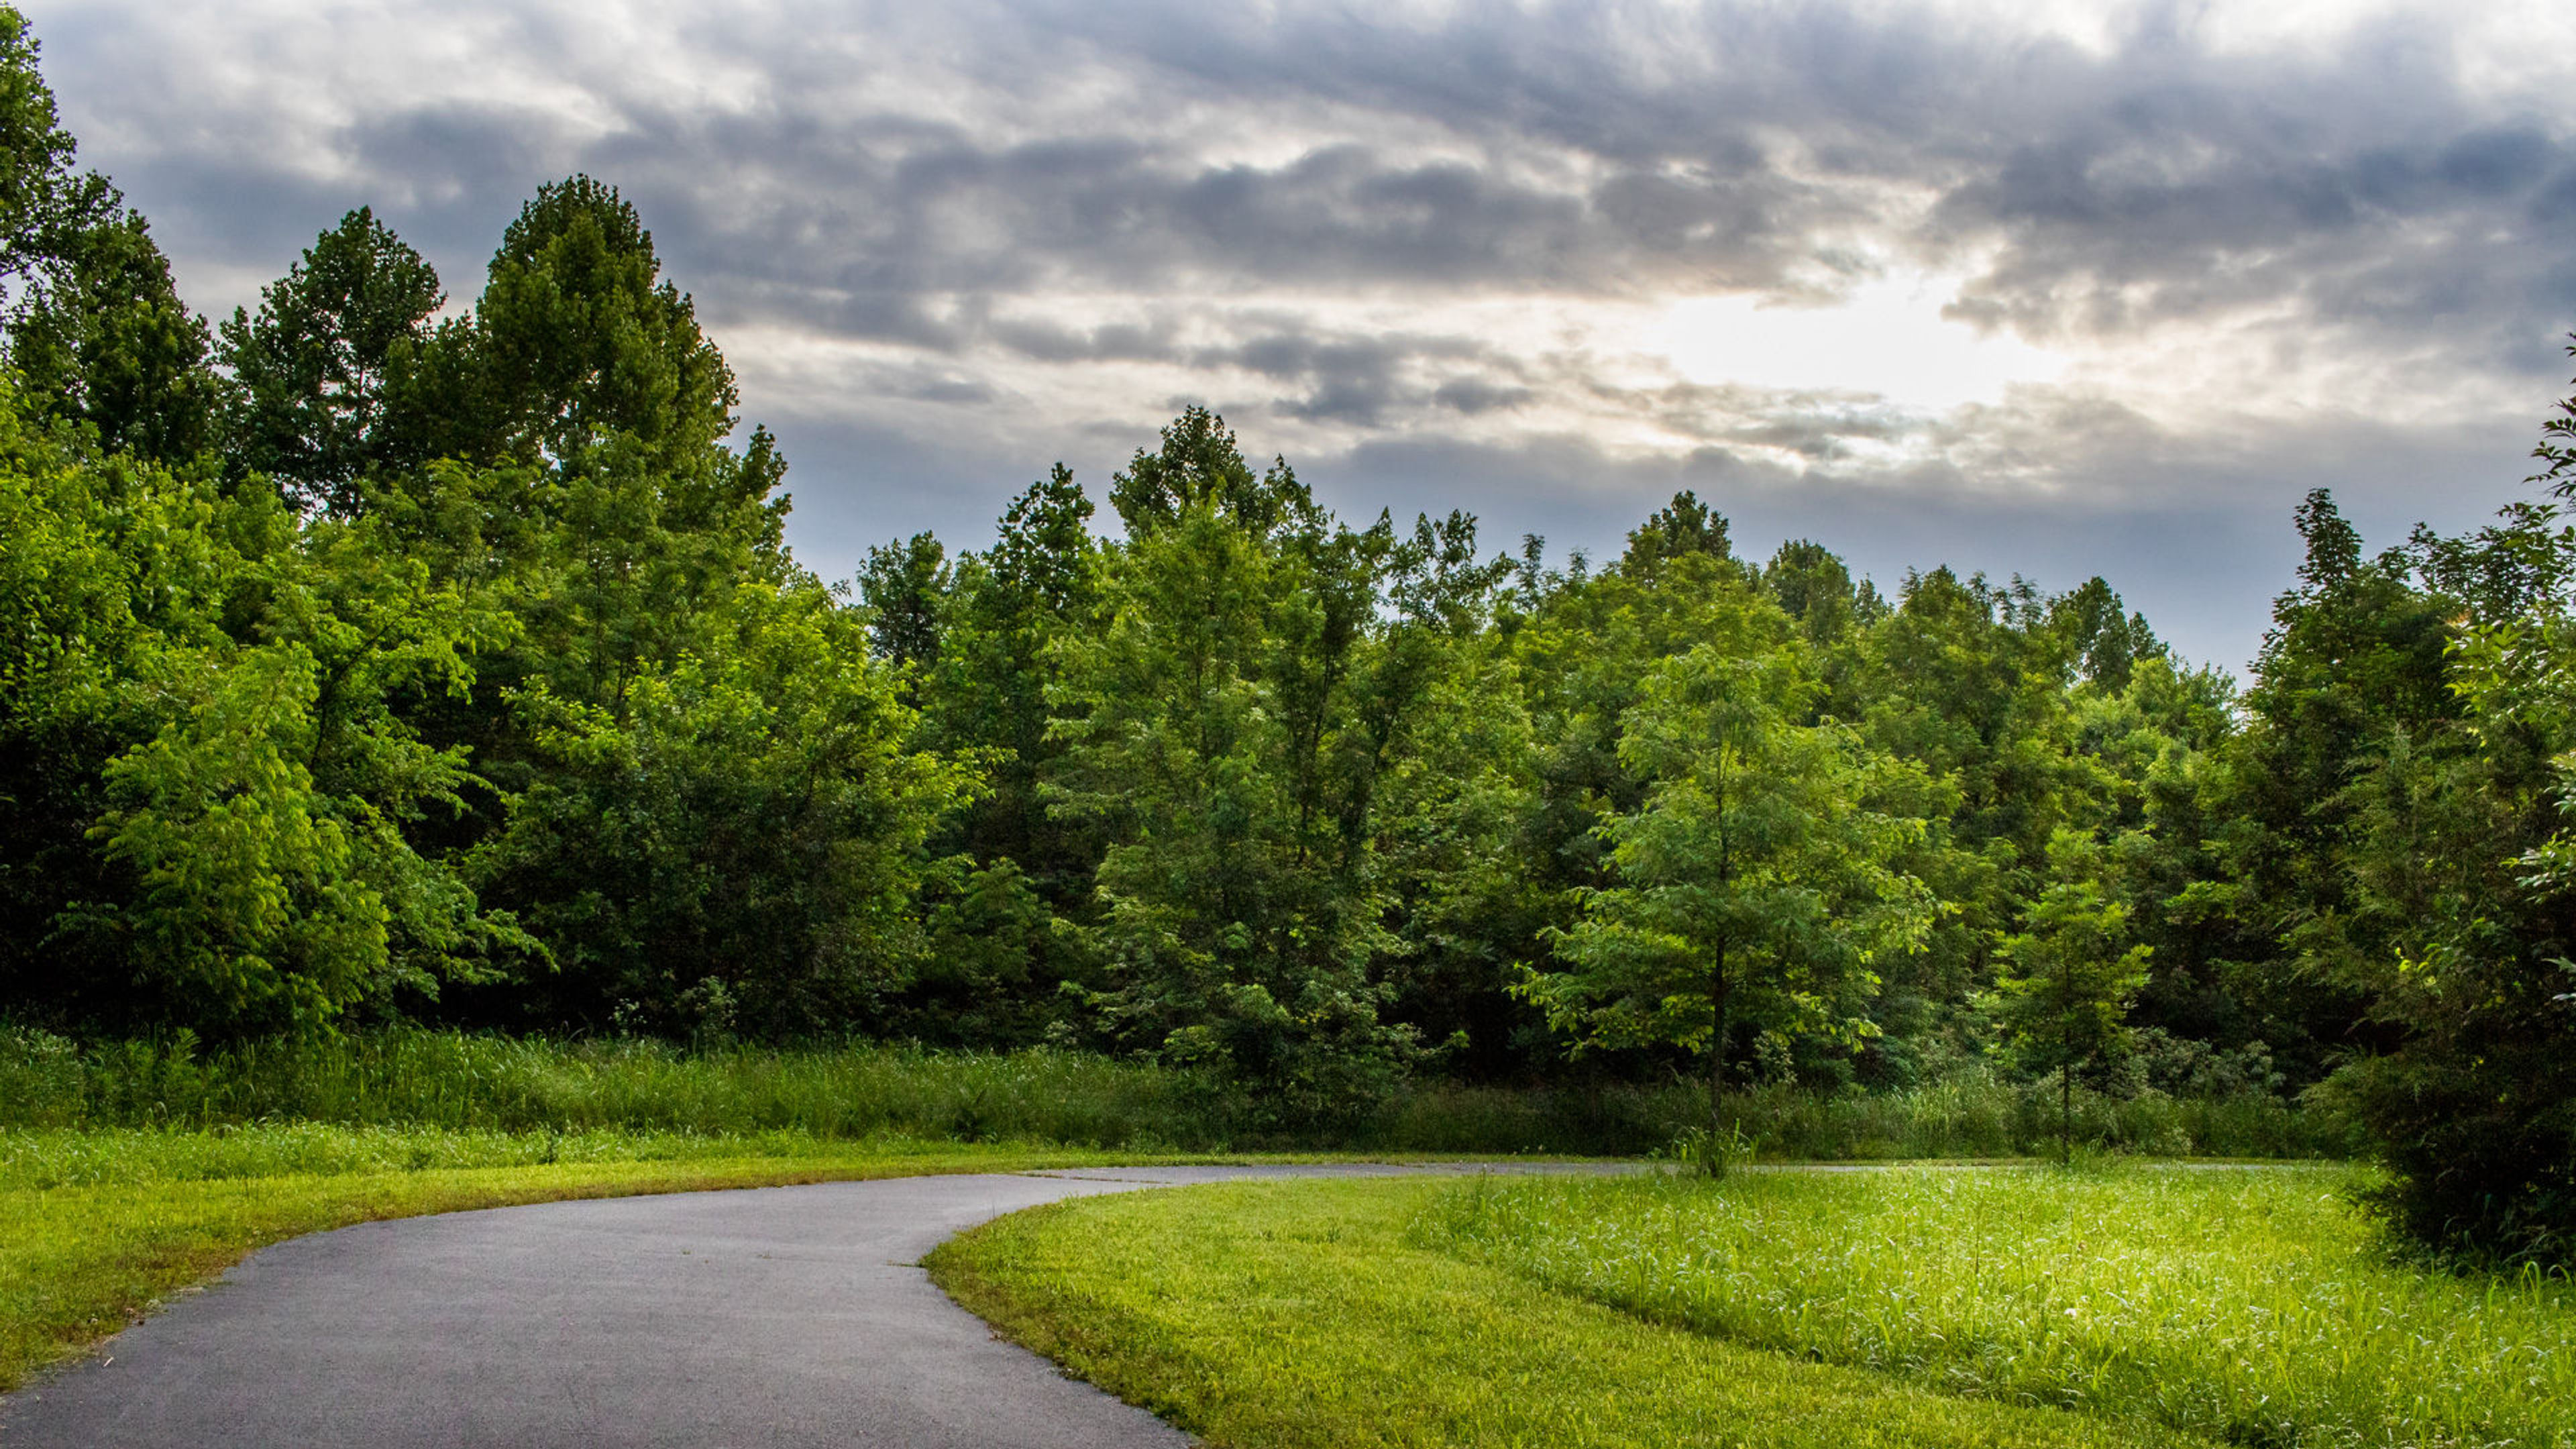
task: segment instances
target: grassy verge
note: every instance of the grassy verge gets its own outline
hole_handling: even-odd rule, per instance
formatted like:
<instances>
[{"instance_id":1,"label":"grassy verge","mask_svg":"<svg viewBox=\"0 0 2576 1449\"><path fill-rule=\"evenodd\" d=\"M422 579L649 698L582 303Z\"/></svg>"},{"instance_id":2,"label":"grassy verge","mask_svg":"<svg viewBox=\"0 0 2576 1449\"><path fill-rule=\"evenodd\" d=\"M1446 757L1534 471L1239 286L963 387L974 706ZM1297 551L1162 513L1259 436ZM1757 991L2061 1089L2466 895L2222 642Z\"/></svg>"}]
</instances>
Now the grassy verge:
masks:
<instances>
[{"instance_id":1,"label":"grassy verge","mask_svg":"<svg viewBox=\"0 0 2576 1449\"><path fill-rule=\"evenodd\" d=\"M1717 1444L1869 1449L1873 1446L2068 1446L2194 1442L2148 1425L2108 1425L2047 1409L1947 1396L1861 1369L1801 1361L1646 1321L1541 1286L1510 1270L1432 1250L1408 1239L1408 1228L1450 1190L1434 1182L1305 1182L1188 1189L1070 1203L1007 1217L941 1247L928 1261L936 1281L1012 1338L1218 1446L1636 1445Z\"/></svg>"},{"instance_id":2,"label":"grassy verge","mask_svg":"<svg viewBox=\"0 0 2576 1449\"><path fill-rule=\"evenodd\" d=\"M1928 1387L1999 1400L2043 1403L2255 1445L2576 1445L2576 1286L2563 1277L2459 1277L2396 1264L2349 1203L2352 1169L2187 1171L2131 1166L2075 1174L2031 1168L1984 1172L1907 1171L1860 1175L1742 1174L1720 1185L1689 1179L1481 1184L1450 1190L1416 1224L1414 1241L1637 1316L1739 1343L1881 1371Z\"/></svg>"},{"instance_id":3,"label":"grassy verge","mask_svg":"<svg viewBox=\"0 0 2576 1449\"><path fill-rule=\"evenodd\" d=\"M968 1171L1008 1171L1103 1162L1114 1154L1060 1147L883 1141L835 1142L776 1132L759 1138L692 1137L681 1134L504 1134L286 1124L227 1131L110 1130L0 1133L0 1393L17 1388L31 1372L108 1337L173 1293L202 1282L265 1243L366 1220L551 1200Z\"/></svg>"}]
</instances>

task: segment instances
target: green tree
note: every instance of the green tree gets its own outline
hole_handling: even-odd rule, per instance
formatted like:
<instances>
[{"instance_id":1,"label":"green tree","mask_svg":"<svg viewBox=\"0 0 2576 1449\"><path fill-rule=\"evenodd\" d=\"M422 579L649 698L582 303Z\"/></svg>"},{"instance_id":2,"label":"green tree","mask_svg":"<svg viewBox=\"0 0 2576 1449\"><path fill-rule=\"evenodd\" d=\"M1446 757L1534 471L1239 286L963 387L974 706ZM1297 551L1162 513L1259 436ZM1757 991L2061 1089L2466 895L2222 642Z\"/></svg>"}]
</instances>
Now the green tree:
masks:
<instances>
[{"instance_id":1,"label":"green tree","mask_svg":"<svg viewBox=\"0 0 2576 1449\"><path fill-rule=\"evenodd\" d=\"M0 5L0 293L7 299L5 361L19 376L26 404L95 429L107 448L170 464L189 459L210 444L217 382L206 367L206 328L178 299L165 262L141 217L128 211L115 187L96 173L74 174L75 141L59 123L54 98L38 72L39 47L22 13Z\"/></svg>"},{"instance_id":2,"label":"green tree","mask_svg":"<svg viewBox=\"0 0 2576 1449\"><path fill-rule=\"evenodd\" d=\"M1062 464L1048 478L1033 484L1005 510L992 548L960 557L928 607L909 613L930 636L923 648L935 662L917 680L926 737L936 748L979 762L987 789L953 818L940 838L973 872L960 884L943 881L926 909L953 943L933 953L975 963L973 970L924 972L908 1030L932 1039L953 1038L969 1021L997 1023L981 1041L1031 1041L1067 1016L1065 985L1100 986L1082 939L1101 845L1086 822L1048 811L1041 791L1057 775L1067 742L1050 731L1051 709L1076 707L1066 699L1063 640L1092 626L1099 597L1102 550L1086 526L1093 507ZM988 942L969 950L956 938L969 918L993 923ZM874 624L879 652L892 648L882 613Z\"/></svg>"},{"instance_id":3,"label":"green tree","mask_svg":"<svg viewBox=\"0 0 2576 1449\"><path fill-rule=\"evenodd\" d=\"M1721 1103L1739 1029L1858 1043L1871 1029L1864 1006L1878 985L1874 965L1920 945L1938 909L1924 885L1888 866L1921 826L1865 807L1871 761L1839 726L1792 723L1809 685L1791 647L1745 658L1702 646L1656 670L1629 716L1619 755L1650 784L1643 807L1603 825L1620 883L1588 894L1582 920L1555 939L1559 969L1529 973L1520 988L1583 1047L1668 1043L1707 1057L1712 1131L1725 1132Z\"/></svg>"},{"instance_id":4,"label":"green tree","mask_svg":"<svg viewBox=\"0 0 2576 1449\"><path fill-rule=\"evenodd\" d=\"M568 459L618 433L634 440L660 460L684 459L710 450L732 431L738 394L731 370L697 324L693 302L661 275L659 257L638 213L613 187L580 175L542 187L505 231L469 326L446 327L407 374L411 425L422 435L422 455L527 463Z\"/></svg>"},{"instance_id":5,"label":"green tree","mask_svg":"<svg viewBox=\"0 0 2576 1449\"><path fill-rule=\"evenodd\" d=\"M1387 1019L1390 902L1380 882L1381 781L1413 754L1415 730L1437 697L1408 683L1395 632L1442 594L1443 529L1426 523L1409 545L1387 523L1362 533L1332 525L1283 463L1256 478L1214 416L1192 409L1112 483L1130 537L1103 560L1100 628L1065 634L1055 730L1067 749L1047 792L1054 811L1099 833L1096 922L1084 930L1111 974L1111 987L1091 997L1113 1041L1219 1071L1252 1090L1256 1112L1279 1126L1350 1119L1380 1102L1417 1055L1413 1032Z\"/></svg>"},{"instance_id":6,"label":"green tree","mask_svg":"<svg viewBox=\"0 0 2576 1449\"><path fill-rule=\"evenodd\" d=\"M508 620L428 576L380 526L301 525L272 494L226 495L203 469L179 474L94 454L80 429L35 430L13 412L0 479L12 625L0 669L9 684L5 918L9 937L0 977L15 998L64 1017L125 1026L174 1021L214 1031L324 1027L349 1010L476 975L527 944L419 849L423 821L454 807L471 778L463 752L422 741L401 716L405 700L470 687L475 661L508 635Z\"/></svg>"},{"instance_id":7,"label":"green tree","mask_svg":"<svg viewBox=\"0 0 2576 1449\"><path fill-rule=\"evenodd\" d=\"M2563 501L2576 495L2576 394L2555 404L2554 415L2544 421L2541 439L2531 455L2544 465L2541 471L2525 481L2546 485L2551 496ZM2571 344L2566 350L2570 356L2576 356L2576 334L2570 334Z\"/></svg>"},{"instance_id":8,"label":"green tree","mask_svg":"<svg viewBox=\"0 0 2576 1449\"><path fill-rule=\"evenodd\" d=\"M2334 804L2345 827L2344 938L2380 948L2329 958L2363 1001L2374 1049L2347 1063L2331 1084L2357 1107L2391 1176L2379 1200L2396 1226L2419 1242L2481 1258L2565 1263L2576 1258L2576 973L2576 853L2565 825L2576 795L2576 695L2566 663L2576 652L2569 596L2561 589L2505 617L2471 618L2452 649L2452 685L2464 713L2456 726L2391 730L2360 762ZM2483 545L2517 559L2554 550L2560 579L2576 556L2576 536L2546 510L2508 510L2506 526L2485 531Z\"/></svg>"},{"instance_id":9,"label":"green tree","mask_svg":"<svg viewBox=\"0 0 2576 1449\"><path fill-rule=\"evenodd\" d=\"M323 233L282 280L265 288L256 317L241 308L222 328L217 358L232 376L227 418L230 465L269 477L302 507L348 514L359 510L362 480L398 462L423 461L399 458L384 423L389 370L403 364L430 335L429 320L444 303L438 279L428 263L361 206Z\"/></svg>"},{"instance_id":10,"label":"green tree","mask_svg":"<svg viewBox=\"0 0 2576 1449\"><path fill-rule=\"evenodd\" d=\"M951 589L951 572L943 545L926 530L905 541L872 546L857 575L860 596L872 614L871 634L878 656L896 665L909 665L924 673L937 666L943 633L940 615Z\"/></svg>"},{"instance_id":11,"label":"green tree","mask_svg":"<svg viewBox=\"0 0 2576 1449\"><path fill-rule=\"evenodd\" d=\"M864 645L864 622L808 577L784 585L748 584L696 618L691 647L668 660L641 660L612 708L531 689L517 704L537 728L538 770L495 837L474 849L470 877L550 948L561 976L532 990L554 1020L692 1034L741 1028L766 1040L884 1026L887 998L907 986L924 944L913 916L930 830L974 785L970 771L911 746L916 722Z\"/></svg>"},{"instance_id":12,"label":"green tree","mask_svg":"<svg viewBox=\"0 0 2576 1449\"><path fill-rule=\"evenodd\" d=\"M2392 1046L2396 1033L2371 1017L2371 994L2392 951L2392 917L2366 909L2352 868L2363 839L2350 786L2403 733L2418 750L2450 751L2461 744L2446 654L2460 604L2419 587L2415 557L2400 549L2365 558L2361 539L2324 490L2314 490L2296 513L2307 554L2295 586L2278 598L2253 685L2244 695L2246 726L2222 752L2213 833L2215 869L2194 894L2194 909L2229 924L2242 943L2239 993L2257 1003L2259 1033L2282 1053L2298 1080L2317 1081L2345 1051Z\"/></svg>"},{"instance_id":13,"label":"green tree","mask_svg":"<svg viewBox=\"0 0 2576 1449\"><path fill-rule=\"evenodd\" d=\"M191 459L213 442L218 382L208 367L210 342L206 327L178 297L167 264L140 215L118 212L51 242L52 262L41 283L23 295L8 318L7 364L19 374L27 394L50 414L93 427L106 448L169 464Z\"/></svg>"},{"instance_id":14,"label":"green tree","mask_svg":"<svg viewBox=\"0 0 2576 1449\"><path fill-rule=\"evenodd\" d=\"M2061 829L2051 841L2048 857L2050 882L2023 914L2022 929L2000 943L1998 992L2002 1026L2027 1068L2058 1075L2061 1100L2061 1149L2067 1161L2072 1162L2074 1081L2081 1070L2102 1066L2126 1050L2130 1039L2126 1013L2146 981L2152 946L2129 943L2131 907L2111 895L2107 880L2111 873L2101 845L2091 834Z\"/></svg>"}]
</instances>

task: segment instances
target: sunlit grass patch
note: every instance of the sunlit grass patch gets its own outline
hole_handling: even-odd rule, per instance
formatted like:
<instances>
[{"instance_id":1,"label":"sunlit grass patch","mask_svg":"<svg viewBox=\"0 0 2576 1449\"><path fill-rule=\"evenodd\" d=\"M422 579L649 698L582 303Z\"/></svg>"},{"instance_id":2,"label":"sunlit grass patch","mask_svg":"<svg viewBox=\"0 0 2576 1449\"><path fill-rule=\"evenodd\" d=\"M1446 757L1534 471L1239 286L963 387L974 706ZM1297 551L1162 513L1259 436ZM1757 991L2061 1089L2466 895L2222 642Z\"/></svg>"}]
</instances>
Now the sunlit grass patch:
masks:
<instances>
[{"instance_id":1,"label":"sunlit grass patch","mask_svg":"<svg viewBox=\"0 0 2576 1449\"><path fill-rule=\"evenodd\" d=\"M1446 1190L1416 1221L1409 1240L1640 1316L1739 1343L1888 1372L1912 1383L1998 1401L2047 1404L2259 1445L2576 1445L2576 1286L2563 1277L2453 1277L2394 1263L2348 1201L2353 1169L2182 1170L2129 1167L2106 1172L1902 1170L1862 1174L1748 1173L1719 1184L1679 1177L1602 1181L1483 1181Z\"/></svg>"},{"instance_id":2,"label":"sunlit grass patch","mask_svg":"<svg viewBox=\"0 0 2576 1449\"><path fill-rule=\"evenodd\" d=\"M938 1283L1013 1338L1216 1446L1621 1446L1726 1445L1869 1449L1879 1446L2069 1446L2196 1442L2148 1424L2110 1425L2049 1409L1948 1396L1861 1369L1805 1362L1643 1320L1542 1287L1515 1273L1408 1244L1404 1232L1445 1190L1417 1180L1228 1185L1082 1200L1007 1217L941 1247L929 1261Z\"/></svg>"}]
</instances>

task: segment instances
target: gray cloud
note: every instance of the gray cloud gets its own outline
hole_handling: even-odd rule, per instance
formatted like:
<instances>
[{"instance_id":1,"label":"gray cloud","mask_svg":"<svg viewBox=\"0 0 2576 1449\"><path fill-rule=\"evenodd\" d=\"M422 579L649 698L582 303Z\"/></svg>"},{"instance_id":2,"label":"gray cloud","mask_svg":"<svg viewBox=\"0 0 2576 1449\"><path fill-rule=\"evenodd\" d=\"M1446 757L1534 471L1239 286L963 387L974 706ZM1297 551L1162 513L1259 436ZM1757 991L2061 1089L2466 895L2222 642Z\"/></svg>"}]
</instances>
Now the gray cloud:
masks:
<instances>
[{"instance_id":1,"label":"gray cloud","mask_svg":"<svg viewBox=\"0 0 2576 1449\"><path fill-rule=\"evenodd\" d=\"M315 139L393 211L490 216L548 176L579 165L624 183L649 205L675 264L696 268L702 291L754 311L825 315L862 335L933 342L917 299L929 293L1256 280L1266 286L1406 285L1445 288L1792 288L1832 276L1819 238L1846 229L1927 253L1992 242L2003 256L1962 301L1969 315L2022 326L2115 329L2145 319L2304 293L2326 318L2387 318L2390 305L2456 313L2460 277L2479 277L2482 302L2576 305L2542 230L2576 201L2566 117L2497 117L2440 64L2444 50L2418 20L2367 29L2330 50L2251 60L2214 55L2147 18L2104 56L1971 24L1831 8L1558 6L1462 6L1437 27L1372 26L1343 11L1256 20L1198 6L1029 6L961 14L945 37L995 96L1047 84L1032 54L1099 58L1127 84L1064 132L999 145L948 119L863 107L894 58L835 74L815 58L810 13L698 32L715 56L777 77L752 107L713 112L651 71L588 91L610 122L594 137L539 106L433 98L414 110L365 115ZM190 238L274 234L280 198L306 192L295 157L248 146L269 118L211 116L114 160L186 212L163 223ZM1265 106L1312 143L1273 165L1214 157L1125 107ZM151 68L99 69L100 56L72 77L110 92L77 96L79 111L174 108L191 98L140 94ZM139 29L68 16L49 32L56 56L151 45ZM522 15L503 35L579 74L580 32ZM1371 139L1390 128L1454 141L1436 155ZM2448 225L2446 242L2398 249L2393 232ZM1939 200L1919 221L1890 197L1929 187Z\"/></svg>"},{"instance_id":2,"label":"gray cloud","mask_svg":"<svg viewBox=\"0 0 2576 1449\"><path fill-rule=\"evenodd\" d=\"M847 348L859 359L790 395L747 395L797 460L798 543L827 563L869 518L876 537L930 525L969 538L1056 450L1103 469L1140 441L1184 373L1238 417L1311 440L1300 470L1369 515L1368 490L1605 546L1674 484L1736 495L1744 526L1806 532L1879 561L1948 540L2046 574L2096 556L2150 571L2131 600L2238 610L2201 647L2241 661L2286 564L2275 522L2306 485L2334 482L2398 525L2409 478L2439 479L2458 526L2513 493L2538 408L2562 388L2555 336L2576 322L2576 101L2487 87L2455 66L2446 17L2400 12L2311 44L2228 50L2166 3L2143 4L2092 47L1961 12L1876 5L1466 3L1411 20L1333 8L1031 0L924 7L803 3L602 25L555 0L492 0L377 12L396 62L346 68L294 0L193 19L140 0L35 15L67 120L152 220L193 301L228 309L352 205L371 203L470 298L500 228L537 184L583 168L623 186L716 335L786 335ZM2033 390L1937 417L1874 397L1700 384L1637 374L1581 345L1372 321L1373 309L1499 301L1527 308L1740 292L1813 301L1905 264L1964 272L1949 314L1981 326L2098 350L2148 345L2196 325L2296 370L2360 369L2386 395L2413 379L2504 378L2455 418L2401 426L2356 403L2309 423L2179 416L2087 387Z\"/></svg>"}]
</instances>

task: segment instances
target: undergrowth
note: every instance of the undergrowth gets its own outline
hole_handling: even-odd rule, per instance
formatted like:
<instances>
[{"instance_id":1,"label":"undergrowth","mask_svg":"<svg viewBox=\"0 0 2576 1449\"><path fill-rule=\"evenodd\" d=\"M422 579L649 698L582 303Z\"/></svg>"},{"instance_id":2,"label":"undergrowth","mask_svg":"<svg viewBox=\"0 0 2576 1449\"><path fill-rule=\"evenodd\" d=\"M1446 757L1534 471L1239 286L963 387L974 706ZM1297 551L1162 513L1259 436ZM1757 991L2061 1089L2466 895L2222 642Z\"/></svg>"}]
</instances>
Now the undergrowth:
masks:
<instances>
[{"instance_id":1,"label":"undergrowth","mask_svg":"<svg viewBox=\"0 0 2576 1449\"><path fill-rule=\"evenodd\" d=\"M831 1142L898 1136L965 1141L1043 1141L1150 1152L1302 1147L1443 1154L1648 1155L1709 1120L1702 1089L1686 1084L1506 1088L1425 1082L1402 1089L1370 1120L1305 1131L1246 1128L1255 1116L1220 1083L1196 1073L1066 1051L940 1052L883 1044L686 1050L647 1038L565 1040L395 1028L328 1039L252 1041L209 1049L190 1036L81 1044L36 1030L0 1025L0 1129L271 1128L295 1122L518 1135L610 1132L736 1138L782 1133ZM2054 1150L2055 1095L1982 1076L1890 1092L1823 1094L1777 1086L1735 1094L1724 1108L1767 1158L1794 1160L2011 1157ZM2260 1092L2190 1098L2145 1092L2123 1098L2079 1093L2076 1137L2095 1148L2131 1153L2242 1157L2343 1156L2352 1149L2348 1125Z\"/></svg>"}]
</instances>

